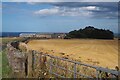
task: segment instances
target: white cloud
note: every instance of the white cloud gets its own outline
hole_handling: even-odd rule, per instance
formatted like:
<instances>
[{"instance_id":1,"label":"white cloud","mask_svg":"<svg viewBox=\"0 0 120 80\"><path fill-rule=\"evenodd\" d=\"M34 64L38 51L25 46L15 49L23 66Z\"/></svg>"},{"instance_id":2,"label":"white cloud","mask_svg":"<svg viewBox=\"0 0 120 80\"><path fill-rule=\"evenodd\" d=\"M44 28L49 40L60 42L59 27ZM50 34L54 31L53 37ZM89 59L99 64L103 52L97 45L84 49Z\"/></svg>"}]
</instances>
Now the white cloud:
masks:
<instances>
[{"instance_id":1,"label":"white cloud","mask_svg":"<svg viewBox=\"0 0 120 80\"><path fill-rule=\"evenodd\" d=\"M54 15L65 16L88 16L88 17L92 16L92 12L87 10L93 10L93 8L91 7L84 8L86 7L82 8L84 7L77 8L73 8L63 7L52 7L54 8L46 9L42 9L34 12L34 14L36 14L42 16ZM95 7L94 10L96 9Z\"/></svg>"},{"instance_id":2,"label":"white cloud","mask_svg":"<svg viewBox=\"0 0 120 80\"><path fill-rule=\"evenodd\" d=\"M34 2L26 2L31 5L37 4Z\"/></svg>"},{"instance_id":3,"label":"white cloud","mask_svg":"<svg viewBox=\"0 0 120 80\"><path fill-rule=\"evenodd\" d=\"M45 15L49 15L58 14L60 12L58 8L59 7L54 7L56 8L46 9L39 10L33 13L36 13L34 14Z\"/></svg>"},{"instance_id":4,"label":"white cloud","mask_svg":"<svg viewBox=\"0 0 120 80\"><path fill-rule=\"evenodd\" d=\"M75 1L71 0L2 0L2 2L119 2L119 0L73 0Z\"/></svg>"},{"instance_id":5,"label":"white cloud","mask_svg":"<svg viewBox=\"0 0 120 80\"><path fill-rule=\"evenodd\" d=\"M57 2L58 1L59 2L61 0L2 0L2 2Z\"/></svg>"},{"instance_id":6,"label":"white cloud","mask_svg":"<svg viewBox=\"0 0 120 80\"><path fill-rule=\"evenodd\" d=\"M57 0L26 0L29 2L55 2ZM58 0L58 1L59 1L60 0Z\"/></svg>"},{"instance_id":7,"label":"white cloud","mask_svg":"<svg viewBox=\"0 0 120 80\"><path fill-rule=\"evenodd\" d=\"M82 9L87 10L100 10L100 8L95 6L88 6L86 7L82 7Z\"/></svg>"}]
</instances>

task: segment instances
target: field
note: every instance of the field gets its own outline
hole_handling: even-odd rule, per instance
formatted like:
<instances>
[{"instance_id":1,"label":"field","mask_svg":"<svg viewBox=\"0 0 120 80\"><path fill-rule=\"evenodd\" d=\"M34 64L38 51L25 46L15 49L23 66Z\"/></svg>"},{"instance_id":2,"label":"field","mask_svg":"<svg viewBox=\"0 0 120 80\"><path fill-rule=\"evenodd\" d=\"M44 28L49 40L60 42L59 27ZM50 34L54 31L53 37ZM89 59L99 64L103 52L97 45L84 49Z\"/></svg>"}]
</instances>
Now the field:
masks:
<instances>
[{"instance_id":1,"label":"field","mask_svg":"<svg viewBox=\"0 0 120 80\"><path fill-rule=\"evenodd\" d=\"M116 40L103 40L87 39L73 39L69 40L55 39L49 39L47 40L32 40L27 44L29 49L31 49L39 51L53 55L61 57L68 58L73 60L80 61L84 63L100 66L102 67L114 69L116 65L117 67L118 65L118 41Z\"/></svg>"},{"instance_id":2,"label":"field","mask_svg":"<svg viewBox=\"0 0 120 80\"><path fill-rule=\"evenodd\" d=\"M10 66L9 65L6 53L6 44L11 41L21 40L21 38L15 37L10 37L12 38L8 37L4 37L6 38L0 38L0 78L1 76L6 78L11 77L11 75L12 71ZM2 74L1 75L1 73L2 73Z\"/></svg>"}]
</instances>

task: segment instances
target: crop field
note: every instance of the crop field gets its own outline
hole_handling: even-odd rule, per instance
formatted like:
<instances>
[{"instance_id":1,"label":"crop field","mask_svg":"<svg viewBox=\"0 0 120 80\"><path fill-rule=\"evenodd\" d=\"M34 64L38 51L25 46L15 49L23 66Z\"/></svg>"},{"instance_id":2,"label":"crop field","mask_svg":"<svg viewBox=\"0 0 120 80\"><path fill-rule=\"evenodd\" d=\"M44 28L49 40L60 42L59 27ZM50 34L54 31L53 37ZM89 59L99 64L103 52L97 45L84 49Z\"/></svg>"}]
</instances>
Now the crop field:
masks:
<instances>
[{"instance_id":1,"label":"crop field","mask_svg":"<svg viewBox=\"0 0 120 80\"><path fill-rule=\"evenodd\" d=\"M116 40L104 40L88 39L73 39L69 40L59 39L49 39L45 40L32 40L27 44L29 49L31 49L43 52L49 54L56 56L67 58L73 60L79 61L80 62L89 64L103 67L108 68L114 69L116 65L117 67L118 65L118 41Z\"/></svg>"}]
</instances>

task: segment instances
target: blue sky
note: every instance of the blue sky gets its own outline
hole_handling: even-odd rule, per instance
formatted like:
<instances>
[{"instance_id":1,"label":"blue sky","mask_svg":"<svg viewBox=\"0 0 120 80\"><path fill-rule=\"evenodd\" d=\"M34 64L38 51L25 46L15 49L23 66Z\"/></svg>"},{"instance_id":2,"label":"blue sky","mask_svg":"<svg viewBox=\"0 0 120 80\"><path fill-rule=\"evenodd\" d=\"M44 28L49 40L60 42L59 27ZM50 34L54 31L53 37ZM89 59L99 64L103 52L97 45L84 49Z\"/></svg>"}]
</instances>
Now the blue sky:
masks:
<instances>
[{"instance_id":1,"label":"blue sky","mask_svg":"<svg viewBox=\"0 0 120 80\"><path fill-rule=\"evenodd\" d=\"M113 2L105 2L101 3L97 2L93 2L89 3L85 2L73 2L75 3L67 2L46 2L48 3L38 2L35 3L31 2L3 2L2 5L2 31L5 32L68 32L72 30L77 29L83 28L90 25L96 27L96 28L109 29L116 33L118 32L118 18L117 20L118 10L117 3Z\"/></svg>"}]
</instances>

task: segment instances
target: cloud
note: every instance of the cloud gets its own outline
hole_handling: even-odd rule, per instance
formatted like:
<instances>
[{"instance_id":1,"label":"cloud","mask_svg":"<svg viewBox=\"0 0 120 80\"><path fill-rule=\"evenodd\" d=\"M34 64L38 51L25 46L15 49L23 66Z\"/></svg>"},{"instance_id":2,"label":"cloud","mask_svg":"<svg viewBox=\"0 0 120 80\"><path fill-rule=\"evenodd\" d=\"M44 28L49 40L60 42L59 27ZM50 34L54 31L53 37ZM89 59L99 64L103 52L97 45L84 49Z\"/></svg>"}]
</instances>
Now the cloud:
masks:
<instances>
[{"instance_id":1,"label":"cloud","mask_svg":"<svg viewBox=\"0 0 120 80\"><path fill-rule=\"evenodd\" d=\"M60 12L58 7L56 7L49 9L44 9L33 12L36 14L43 15L51 15L58 14Z\"/></svg>"},{"instance_id":2,"label":"cloud","mask_svg":"<svg viewBox=\"0 0 120 80\"><path fill-rule=\"evenodd\" d=\"M75 1L71 0L4 0L1 2L119 2L119 0L73 0Z\"/></svg>"},{"instance_id":3,"label":"cloud","mask_svg":"<svg viewBox=\"0 0 120 80\"><path fill-rule=\"evenodd\" d=\"M100 10L100 8L95 6L89 6L85 7L82 7L83 10Z\"/></svg>"},{"instance_id":4,"label":"cloud","mask_svg":"<svg viewBox=\"0 0 120 80\"><path fill-rule=\"evenodd\" d=\"M34 14L36 14L42 16L56 15L63 16L86 16L90 17L92 13L92 12L86 10L95 10L96 8L91 6L86 8L84 7L78 8L74 8L60 7L55 7L48 9L42 9L34 12Z\"/></svg>"},{"instance_id":5,"label":"cloud","mask_svg":"<svg viewBox=\"0 0 120 80\"><path fill-rule=\"evenodd\" d=\"M86 17L99 18L106 18L117 19L118 17L117 18L118 14L118 3L116 2L32 2L33 1L31 0L28 1L32 1L30 2L26 2L29 4L31 5L29 6L34 5L31 7L37 6L35 5L40 6L42 5L40 4L46 5L47 3L49 7L50 4L50 7L52 6L52 8L45 7L44 5L44 9L39 9L35 11L32 12L36 15L43 16L55 15L60 16L82 16ZM50 0L49 0L47 1L52 1ZM53 1L55 0L51 0Z\"/></svg>"},{"instance_id":6,"label":"cloud","mask_svg":"<svg viewBox=\"0 0 120 80\"><path fill-rule=\"evenodd\" d=\"M82 16L86 17L99 18L109 18L113 19L117 18L118 14L118 8L117 3L113 2L108 2L104 3L104 2L99 3L93 2L90 3L86 2L59 2L57 3L48 3L46 4L50 4L54 6L55 7L50 8L42 9L34 12L34 14L36 14L42 16L56 15L61 16Z\"/></svg>"}]
</instances>

